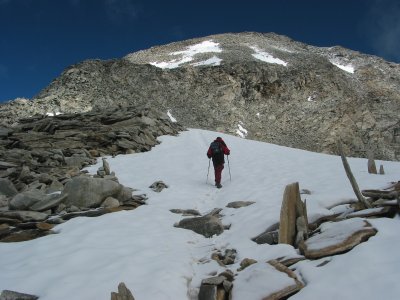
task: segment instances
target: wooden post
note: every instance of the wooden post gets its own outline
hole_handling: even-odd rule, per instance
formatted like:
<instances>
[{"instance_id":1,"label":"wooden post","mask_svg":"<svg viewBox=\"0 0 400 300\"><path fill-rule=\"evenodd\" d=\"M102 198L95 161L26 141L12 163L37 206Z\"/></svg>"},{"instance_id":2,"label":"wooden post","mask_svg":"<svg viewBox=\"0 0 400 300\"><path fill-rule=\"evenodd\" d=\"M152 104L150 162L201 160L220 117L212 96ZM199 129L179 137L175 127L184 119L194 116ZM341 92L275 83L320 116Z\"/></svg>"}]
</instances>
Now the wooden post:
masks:
<instances>
[{"instance_id":1,"label":"wooden post","mask_svg":"<svg viewBox=\"0 0 400 300\"><path fill-rule=\"evenodd\" d=\"M365 199L361 193L355 178L352 172L344 153L341 141L339 139L338 144L338 150L341 157L346 174L349 179L353 189L358 200L359 201L367 208L371 208L372 207L370 203Z\"/></svg>"}]
</instances>

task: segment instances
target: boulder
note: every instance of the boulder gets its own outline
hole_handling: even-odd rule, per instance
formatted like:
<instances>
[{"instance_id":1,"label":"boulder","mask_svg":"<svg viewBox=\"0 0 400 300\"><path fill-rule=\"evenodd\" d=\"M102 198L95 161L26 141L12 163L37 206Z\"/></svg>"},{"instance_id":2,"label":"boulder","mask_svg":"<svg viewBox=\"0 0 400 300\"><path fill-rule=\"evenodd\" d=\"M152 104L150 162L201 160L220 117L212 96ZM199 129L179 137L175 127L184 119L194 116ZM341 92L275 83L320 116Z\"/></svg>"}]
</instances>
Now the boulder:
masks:
<instances>
[{"instance_id":1,"label":"boulder","mask_svg":"<svg viewBox=\"0 0 400 300\"><path fill-rule=\"evenodd\" d=\"M65 205L74 205L78 207L96 207L100 206L103 201L108 197L118 197L123 187L123 186L118 183L113 181L100 178L93 178L85 176L79 176L74 178L66 184L63 193L68 195L65 201Z\"/></svg>"},{"instance_id":2,"label":"boulder","mask_svg":"<svg viewBox=\"0 0 400 300\"><path fill-rule=\"evenodd\" d=\"M219 235L224 231L224 227L219 218L213 215L207 215L201 217L187 218L180 221L175 227L177 227L191 230L208 238L214 235Z\"/></svg>"},{"instance_id":3,"label":"boulder","mask_svg":"<svg viewBox=\"0 0 400 300\"><path fill-rule=\"evenodd\" d=\"M277 230L273 231L270 231L264 232L261 234L251 239L258 244L265 244L274 245L278 244L279 240L279 231Z\"/></svg>"},{"instance_id":4,"label":"boulder","mask_svg":"<svg viewBox=\"0 0 400 300\"><path fill-rule=\"evenodd\" d=\"M29 190L18 194L14 196L11 200L9 204L9 208L12 210L29 210L31 206L32 206L36 203L40 202L46 198L46 194L42 191L35 189L31 190Z\"/></svg>"},{"instance_id":5,"label":"boulder","mask_svg":"<svg viewBox=\"0 0 400 300\"><path fill-rule=\"evenodd\" d=\"M9 179L5 178L0 178L0 195L4 195L8 197L12 197L18 193L18 192L14 185Z\"/></svg>"},{"instance_id":6,"label":"boulder","mask_svg":"<svg viewBox=\"0 0 400 300\"><path fill-rule=\"evenodd\" d=\"M279 238L279 228L280 224L279 223L275 223L268 227L264 232L253 238L252 237L252 241L256 242L258 244L264 244L266 243L271 245L278 244Z\"/></svg>"},{"instance_id":7,"label":"boulder","mask_svg":"<svg viewBox=\"0 0 400 300\"><path fill-rule=\"evenodd\" d=\"M309 259L317 259L323 257L334 255L346 252L350 250L362 242L366 241L377 233L377 230L366 220L359 218L350 219L338 222L331 222L322 224L319 228L319 233L300 243L299 248L302 254Z\"/></svg>"}]
</instances>

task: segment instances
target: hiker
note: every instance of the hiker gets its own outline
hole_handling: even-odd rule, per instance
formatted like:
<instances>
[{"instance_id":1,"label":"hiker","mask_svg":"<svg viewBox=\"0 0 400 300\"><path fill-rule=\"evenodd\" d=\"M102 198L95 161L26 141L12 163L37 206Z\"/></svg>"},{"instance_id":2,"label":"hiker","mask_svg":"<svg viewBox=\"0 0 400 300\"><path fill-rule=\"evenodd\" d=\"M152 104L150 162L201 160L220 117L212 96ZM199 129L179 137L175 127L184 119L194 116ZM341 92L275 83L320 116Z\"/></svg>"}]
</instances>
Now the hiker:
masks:
<instances>
[{"instance_id":1,"label":"hiker","mask_svg":"<svg viewBox=\"0 0 400 300\"><path fill-rule=\"evenodd\" d=\"M222 171L224 168L225 158L224 160L224 155L228 155L230 154L230 150L229 149L221 137L217 137L210 145L210 146L207 152L207 156L210 160L212 158L215 174L215 185L218 189L222 187L221 182L221 177Z\"/></svg>"}]
</instances>

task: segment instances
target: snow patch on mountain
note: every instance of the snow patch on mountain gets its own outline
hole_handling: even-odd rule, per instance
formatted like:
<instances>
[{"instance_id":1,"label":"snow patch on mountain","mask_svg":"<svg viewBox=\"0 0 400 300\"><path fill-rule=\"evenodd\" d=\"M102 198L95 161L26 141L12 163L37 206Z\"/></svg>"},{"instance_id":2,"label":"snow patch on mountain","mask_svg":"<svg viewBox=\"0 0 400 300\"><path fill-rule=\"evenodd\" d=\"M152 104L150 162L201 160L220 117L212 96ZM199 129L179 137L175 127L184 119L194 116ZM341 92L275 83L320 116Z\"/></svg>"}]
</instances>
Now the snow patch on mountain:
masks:
<instances>
[{"instance_id":1,"label":"snow patch on mountain","mask_svg":"<svg viewBox=\"0 0 400 300\"><path fill-rule=\"evenodd\" d=\"M205 65L218 66L221 64L222 59L218 58L217 56L213 56L213 57L204 61L196 62L198 63L193 63L192 66L201 66Z\"/></svg>"},{"instance_id":2,"label":"snow patch on mountain","mask_svg":"<svg viewBox=\"0 0 400 300\"><path fill-rule=\"evenodd\" d=\"M169 109L167 112L167 114L168 116L171 121L172 122L176 123L177 121L172 115Z\"/></svg>"},{"instance_id":3,"label":"snow patch on mountain","mask_svg":"<svg viewBox=\"0 0 400 300\"><path fill-rule=\"evenodd\" d=\"M241 125L245 125L241 122L239 122L238 127L238 129L236 131L237 135L243 138L246 138L247 134L248 136L248 131Z\"/></svg>"},{"instance_id":4,"label":"snow patch on mountain","mask_svg":"<svg viewBox=\"0 0 400 300\"><path fill-rule=\"evenodd\" d=\"M351 64L344 65L344 64L339 63L333 60L330 60L331 63L341 69L349 73L352 73L353 74L355 70L354 66Z\"/></svg>"},{"instance_id":5,"label":"snow patch on mountain","mask_svg":"<svg viewBox=\"0 0 400 300\"><path fill-rule=\"evenodd\" d=\"M204 41L198 44L193 45L186 48L186 50L173 52L170 55L176 56L179 55L182 57L179 59L175 59L165 62L150 62L150 64L160 68L166 68L171 69L176 68L183 64L188 62L193 61L195 55L199 54L208 53L212 53L214 52L219 53L223 50L219 47L219 43L216 43L210 40L211 41ZM217 60L214 59L212 62L215 63Z\"/></svg>"},{"instance_id":6,"label":"snow patch on mountain","mask_svg":"<svg viewBox=\"0 0 400 300\"><path fill-rule=\"evenodd\" d=\"M282 66L287 66L287 62L284 61L278 58L273 57L272 55L262 50L255 46L248 46L257 53L251 55L254 57L256 57L255 58L268 63L277 64L284 65Z\"/></svg>"}]
</instances>

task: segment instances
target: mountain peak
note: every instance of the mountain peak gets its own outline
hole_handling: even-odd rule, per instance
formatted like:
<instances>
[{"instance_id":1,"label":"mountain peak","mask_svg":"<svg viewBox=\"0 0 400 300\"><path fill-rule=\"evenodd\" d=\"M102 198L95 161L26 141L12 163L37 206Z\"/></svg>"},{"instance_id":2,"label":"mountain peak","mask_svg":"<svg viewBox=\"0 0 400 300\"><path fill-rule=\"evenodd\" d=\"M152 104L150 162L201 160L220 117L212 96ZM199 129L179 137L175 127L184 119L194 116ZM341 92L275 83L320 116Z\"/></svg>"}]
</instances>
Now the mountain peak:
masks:
<instances>
[{"instance_id":1,"label":"mountain peak","mask_svg":"<svg viewBox=\"0 0 400 300\"><path fill-rule=\"evenodd\" d=\"M328 47L311 46L274 33L243 32L212 35L159 46L129 54L123 58L108 61L90 60L69 67L30 103L14 103L4 106L0 114L3 123L11 123L22 117L36 113L46 114L55 111L61 113L137 105L154 106L166 113L171 112L178 121L186 127L208 129L282 145L319 152L335 153L337 139L342 140L350 156L366 156L366 151L374 151L378 159L400 159L400 148L398 141L400 126L400 65L388 62L378 57L364 54L338 46Z\"/></svg>"}]
</instances>

